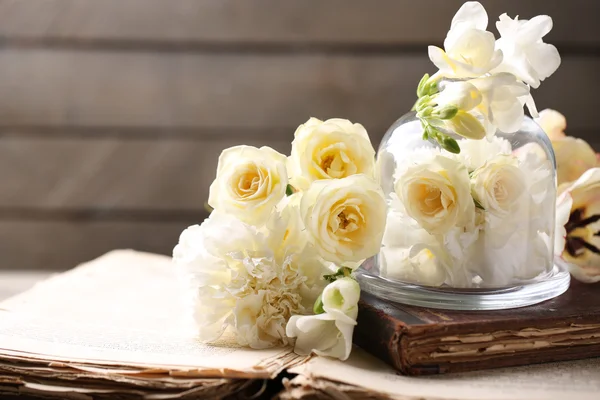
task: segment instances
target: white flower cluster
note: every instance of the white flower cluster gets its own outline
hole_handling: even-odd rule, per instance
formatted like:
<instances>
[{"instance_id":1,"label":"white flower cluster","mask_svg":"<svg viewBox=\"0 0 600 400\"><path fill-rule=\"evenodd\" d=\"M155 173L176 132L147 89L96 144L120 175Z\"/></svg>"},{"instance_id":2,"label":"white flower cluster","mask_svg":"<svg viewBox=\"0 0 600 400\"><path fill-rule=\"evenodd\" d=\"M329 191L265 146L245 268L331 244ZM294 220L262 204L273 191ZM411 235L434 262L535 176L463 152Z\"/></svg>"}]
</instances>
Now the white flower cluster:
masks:
<instances>
[{"instance_id":1,"label":"white flower cluster","mask_svg":"<svg viewBox=\"0 0 600 400\"><path fill-rule=\"evenodd\" d=\"M214 342L226 331L231 332L239 344L256 348L264 348L291 343L296 336L296 351L303 354L311 351L344 359L349 355L360 289L350 274L363 260L378 253L386 220L386 204L381 189L374 179L374 150L363 126L340 118L323 121L312 118L297 129L292 144L291 156L287 157L268 147L237 146L224 150L220 156L215 180L210 187L209 204L214 210L208 219L185 230L173 252L173 260L186 274L194 299L194 311L201 341ZM327 286L326 276L332 283Z\"/></svg>"},{"instance_id":2,"label":"white flower cluster","mask_svg":"<svg viewBox=\"0 0 600 400\"><path fill-rule=\"evenodd\" d=\"M455 141L445 133L451 132L470 139L489 138L498 130L508 134L520 129L524 116L523 105L527 105L532 116L537 117L534 101L530 94L530 87L537 88L541 82L556 71L562 61L555 46L543 42L543 37L552 29L552 19L548 16L536 16L530 20L511 18L506 14L501 15L496 25L501 37L496 40L492 32L487 31L488 17L484 7L478 2L472 1L464 4L453 18L450 29L444 41L444 49L429 45L429 58L440 70L432 76L426 75L420 83L417 92L419 99L415 107L424 127L426 137L437 140L444 149L456 153L460 151Z\"/></svg>"},{"instance_id":3,"label":"white flower cluster","mask_svg":"<svg viewBox=\"0 0 600 400\"><path fill-rule=\"evenodd\" d=\"M514 151L507 140L494 136L491 141L464 139L458 141L461 151L459 155L442 150L425 148L399 162L396 170L394 191L390 194L388 218L380 255L383 275L389 278L406 280L430 286L448 285L452 287L503 286L519 281L533 278L548 269L548 260L551 260L554 227L552 219L546 217L552 214L554 206L554 178L550 161L531 151Z\"/></svg>"}]
</instances>

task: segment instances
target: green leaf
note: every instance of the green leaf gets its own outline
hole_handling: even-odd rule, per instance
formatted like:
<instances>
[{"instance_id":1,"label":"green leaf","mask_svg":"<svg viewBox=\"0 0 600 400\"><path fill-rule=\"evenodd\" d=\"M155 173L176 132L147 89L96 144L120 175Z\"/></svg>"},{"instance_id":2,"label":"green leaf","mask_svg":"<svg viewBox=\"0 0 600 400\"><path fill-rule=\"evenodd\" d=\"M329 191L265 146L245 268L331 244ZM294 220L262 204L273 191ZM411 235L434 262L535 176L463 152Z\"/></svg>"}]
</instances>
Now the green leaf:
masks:
<instances>
[{"instance_id":1,"label":"green leaf","mask_svg":"<svg viewBox=\"0 0 600 400\"><path fill-rule=\"evenodd\" d=\"M474 203L476 207L477 208L482 210L485 211L485 209L481 204L479 201L474 198L473 199Z\"/></svg>"},{"instance_id":2,"label":"green leaf","mask_svg":"<svg viewBox=\"0 0 600 400\"><path fill-rule=\"evenodd\" d=\"M345 267L340 267L335 273L331 274L323 275L324 279L330 282L333 282L339 278L344 277L351 276L352 270L351 268Z\"/></svg>"},{"instance_id":3,"label":"green leaf","mask_svg":"<svg viewBox=\"0 0 600 400\"><path fill-rule=\"evenodd\" d=\"M295 188L292 185L288 184L286 188L286 195L289 196L290 196L296 192Z\"/></svg>"},{"instance_id":4,"label":"green leaf","mask_svg":"<svg viewBox=\"0 0 600 400\"><path fill-rule=\"evenodd\" d=\"M313 306L313 312L318 315L318 314L322 314L326 312L325 311L323 307L322 294L320 294L316 300Z\"/></svg>"}]
</instances>

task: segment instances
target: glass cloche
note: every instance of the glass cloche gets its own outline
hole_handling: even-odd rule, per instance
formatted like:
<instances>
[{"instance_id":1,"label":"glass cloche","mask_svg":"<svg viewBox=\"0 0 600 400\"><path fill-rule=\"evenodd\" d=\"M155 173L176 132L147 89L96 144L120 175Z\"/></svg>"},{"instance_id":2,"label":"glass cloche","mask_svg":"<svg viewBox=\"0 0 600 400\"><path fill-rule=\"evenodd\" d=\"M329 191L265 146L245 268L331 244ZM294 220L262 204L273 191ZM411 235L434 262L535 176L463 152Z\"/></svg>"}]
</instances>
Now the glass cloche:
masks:
<instances>
[{"instance_id":1,"label":"glass cloche","mask_svg":"<svg viewBox=\"0 0 600 400\"><path fill-rule=\"evenodd\" d=\"M358 275L364 290L390 300L413 305L453 309L501 309L529 305L561 295L569 286L569 273L554 264L554 245L556 186L556 166L551 144L541 128L531 119L526 116L519 130L509 134L499 132L480 139L469 139L446 130L442 140L426 133L426 128L414 112L405 115L394 123L383 138L377 156L377 165L380 182L387 202L387 224L380 253L363 264Z\"/></svg>"}]
</instances>

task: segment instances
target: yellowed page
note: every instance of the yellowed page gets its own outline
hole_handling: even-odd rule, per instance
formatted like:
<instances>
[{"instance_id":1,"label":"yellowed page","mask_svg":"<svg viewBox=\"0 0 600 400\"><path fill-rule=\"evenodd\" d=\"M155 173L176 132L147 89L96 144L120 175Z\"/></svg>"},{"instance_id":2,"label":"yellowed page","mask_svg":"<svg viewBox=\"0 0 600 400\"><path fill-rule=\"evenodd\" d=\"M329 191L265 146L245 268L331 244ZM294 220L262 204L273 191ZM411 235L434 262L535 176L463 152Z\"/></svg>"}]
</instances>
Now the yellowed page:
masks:
<instances>
[{"instance_id":1,"label":"yellowed page","mask_svg":"<svg viewBox=\"0 0 600 400\"><path fill-rule=\"evenodd\" d=\"M305 358L297 356L289 349L278 348L258 351L239 347L231 340L224 339L218 346L204 345L196 339L193 321L182 292L184 284L180 282L169 257L126 250L118 250L38 284L29 291L0 303L0 354L48 360L171 369L190 370L199 376L216 376L254 378L272 377L287 366L296 364Z\"/></svg>"},{"instance_id":2,"label":"yellowed page","mask_svg":"<svg viewBox=\"0 0 600 400\"><path fill-rule=\"evenodd\" d=\"M453 400L600 400L600 358L558 363L543 364L466 373L418 377L401 376L395 370L356 347L350 358L345 362L320 357L312 359L305 364L291 369L291 372L300 374L310 382L326 379L362 387L366 391L388 395L392 398L430 400L438 399ZM319 382L320 387L336 389L332 385Z\"/></svg>"}]
</instances>

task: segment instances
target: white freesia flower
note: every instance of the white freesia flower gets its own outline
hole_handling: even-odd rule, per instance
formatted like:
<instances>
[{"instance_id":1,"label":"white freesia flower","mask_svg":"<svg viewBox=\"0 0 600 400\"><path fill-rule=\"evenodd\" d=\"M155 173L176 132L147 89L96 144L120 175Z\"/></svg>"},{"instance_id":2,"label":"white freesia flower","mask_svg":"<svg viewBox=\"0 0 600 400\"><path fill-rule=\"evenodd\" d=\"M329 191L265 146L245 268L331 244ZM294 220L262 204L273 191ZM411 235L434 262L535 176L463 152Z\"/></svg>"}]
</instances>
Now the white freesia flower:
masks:
<instances>
[{"instance_id":1,"label":"white freesia flower","mask_svg":"<svg viewBox=\"0 0 600 400\"><path fill-rule=\"evenodd\" d=\"M320 356L327 356L345 360L349 357L352 347L352 336L358 313L358 302L360 295L360 287L354 279L346 277L327 285L323 292L322 298L324 313L310 316L292 316L286 328L286 332L289 337L297 337L294 350L297 354L306 355L314 353Z\"/></svg>"},{"instance_id":2,"label":"white freesia flower","mask_svg":"<svg viewBox=\"0 0 600 400\"><path fill-rule=\"evenodd\" d=\"M497 217L503 218L507 216L511 213L515 213L526 188L525 177L523 171L519 168L518 159L510 155L499 155L492 158L483 166L477 169L472 173L471 180L472 193L474 198L482 205L486 212Z\"/></svg>"},{"instance_id":3,"label":"white freesia flower","mask_svg":"<svg viewBox=\"0 0 600 400\"><path fill-rule=\"evenodd\" d=\"M415 165L410 165L404 170L398 172L395 187L395 192L405 207L406 213L431 234L442 234L457 226L468 228L473 224L475 213L474 203L471 195L469 175L466 167L458 161L442 156L435 156L429 160L426 159Z\"/></svg>"},{"instance_id":4,"label":"white freesia flower","mask_svg":"<svg viewBox=\"0 0 600 400\"><path fill-rule=\"evenodd\" d=\"M233 215L246 222L258 226L264 225L274 208L285 195L286 187L288 182L285 156L268 147L257 148L250 146L236 146L225 150L220 154L215 182L211 183L208 204L215 210Z\"/></svg>"},{"instance_id":5,"label":"white freesia flower","mask_svg":"<svg viewBox=\"0 0 600 400\"><path fill-rule=\"evenodd\" d=\"M431 60L440 70L440 75L451 77L478 77L488 72L499 65L502 60L502 52L495 49L495 36L486 30L488 23L488 17L486 11L480 3L472 1L464 4L458 11L452 21L451 28L444 42L444 49L434 46L429 46L429 56Z\"/></svg>"},{"instance_id":6,"label":"white freesia flower","mask_svg":"<svg viewBox=\"0 0 600 400\"><path fill-rule=\"evenodd\" d=\"M514 74L520 79L534 88L539 87L541 81L547 78L555 72L561 63L561 58L555 46L543 42L543 38L552 28L552 20L548 15L537 16L530 20L511 19L506 13L501 15L496 25L501 37L496 43L496 48L502 51L504 56L503 61L495 71L500 72L509 72Z\"/></svg>"},{"instance_id":7,"label":"white freesia flower","mask_svg":"<svg viewBox=\"0 0 600 400\"><path fill-rule=\"evenodd\" d=\"M257 348L262 348L288 344L288 339L285 333L285 326L291 315L307 313L324 286L322 275L329 272L309 247L301 248L291 243L284 244L285 229L275 229L266 236L253 227L230 215L215 212L201 225L191 226L182 233L178 244L173 251L173 262L187 274L192 286L199 337L203 342L214 342L227 330L231 331L239 344Z\"/></svg>"},{"instance_id":8,"label":"white freesia flower","mask_svg":"<svg viewBox=\"0 0 600 400\"><path fill-rule=\"evenodd\" d=\"M597 162L596 154L592 147L585 141L581 139L565 135L566 123L565 117L560 112L553 110L547 109L540 112L540 116L536 121L546 133L551 141L555 155L557 166L557 180L559 185L577 180L585 171L596 166Z\"/></svg>"},{"instance_id":9,"label":"white freesia flower","mask_svg":"<svg viewBox=\"0 0 600 400\"><path fill-rule=\"evenodd\" d=\"M530 97L529 87L516 79L515 75L508 73L500 73L492 75L468 81L481 93L482 99L478 106L478 110L482 113L489 125L487 130L489 135L495 134L495 128L506 133L512 133L517 131L521 127L524 117L523 105L527 103L532 114L536 115L535 105Z\"/></svg>"},{"instance_id":10,"label":"white freesia flower","mask_svg":"<svg viewBox=\"0 0 600 400\"><path fill-rule=\"evenodd\" d=\"M562 192L557 201L557 221L563 222L568 211L568 221L565 225L565 231L557 229L556 236L565 236L566 244L561 256L568 264L571 274L578 280L589 283L600 281L600 238L597 234L600 230L600 168L592 168L584 173L581 177L571 184L566 184L558 190ZM554 237L557 244L557 250L561 248L562 239Z\"/></svg>"},{"instance_id":11,"label":"white freesia flower","mask_svg":"<svg viewBox=\"0 0 600 400\"><path fill-rule=\"evenodd\" d=\"M372 178L374 177L375 157L375 152L365 128L360 124L351 122L345 119L331 119L323 121L311 117L306 123L299 126L296 131L292 146L291 155L288 160L288 171L291 183L295 188L306 190L312 181L324 179L338 179L357 174L364 174Z\"/></svg>"},{"instance_id":12,"label":"white freesia flower","mask_svg":"<svg viewBox=\"0 0 600 400\"><path fill-rule=\"evenodd\" d=\"M302 218L310 241L315 247L323 259L340 265L355 266L359 262L378 253L385 226L386 216L386 204L381 190L374 180L362 174L358 174L341 179L315 181L303 195L300 206Z\"/></svg>"},{"instance_id":13,"label":"white freesia flower","mask_svg":"<svg viewBox=\"0 0 600 400\"><path fill-rule=\"evenodd\" d=\"M449 82L441 84L441 92L435 97L435 101L440 108L446 106L456 106L459 110L468 111L474 108L480 104L482 100L482 96L478 88L468 81L458 81L454 82Z\"/></svg>"}]
</instances>

